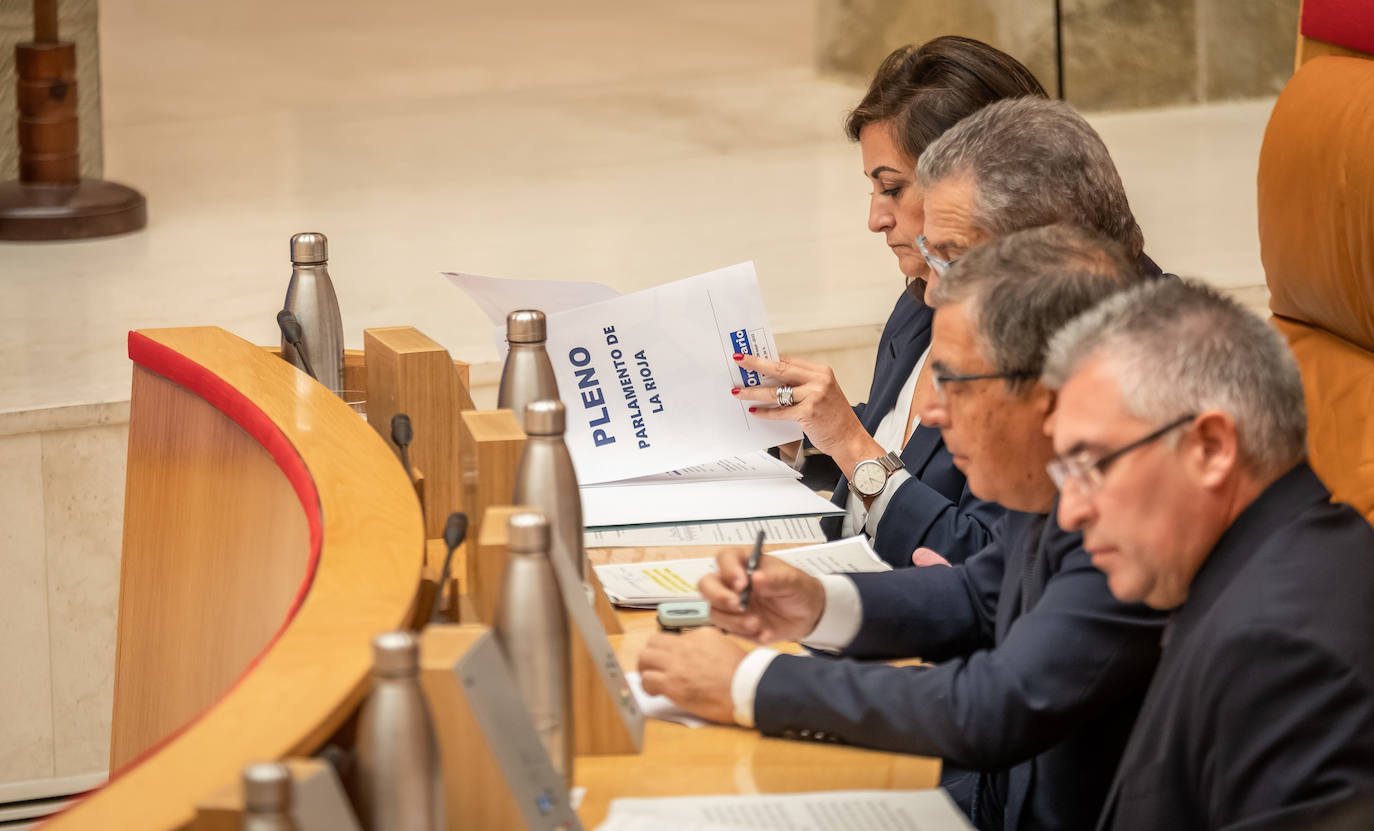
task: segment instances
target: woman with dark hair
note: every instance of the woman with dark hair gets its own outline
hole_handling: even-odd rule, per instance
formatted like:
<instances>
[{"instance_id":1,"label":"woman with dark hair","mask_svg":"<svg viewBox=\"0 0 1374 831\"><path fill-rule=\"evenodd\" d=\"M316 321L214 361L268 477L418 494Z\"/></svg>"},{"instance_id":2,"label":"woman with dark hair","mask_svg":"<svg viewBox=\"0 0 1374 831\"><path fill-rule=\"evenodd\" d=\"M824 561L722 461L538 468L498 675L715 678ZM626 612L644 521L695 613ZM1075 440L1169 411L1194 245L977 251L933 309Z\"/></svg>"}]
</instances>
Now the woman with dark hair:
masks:
<instances>
[{"instance_id":1,"label":"woman with dark hair","mask_svg":"<svg viewBox=\"0 0 1374 831\"><path fill-rule=\"evenodd\" d=\"M834 460L842 474L833 499L847 514L822 523L830 538L867 532L877 553L894 566L940 561L931 551L953 564L961 562L987 544L990 526L1004 513L1002 507L973 497L936 428L920 425L912 404L917 388L930 382L923 373L933 314L922 298L929 267L915 243L923 227L923 198L915 179L916 161L925 148L960 120L996 100L1047 95L1030 71L1010 56L980 41L947 35L918 46L899 47L882 62L864 96L845 121L846 134L860 145L865 175L873 186L868 224L892 249L908 285L891 313L880 340L874 375L867 402L851 408L827 365L789 360L790 376L806 378L791 385L796 400L808 402L805 427L808 441ZM886 452L875 460L874 443Z\"/></svg>"}]
</instances>

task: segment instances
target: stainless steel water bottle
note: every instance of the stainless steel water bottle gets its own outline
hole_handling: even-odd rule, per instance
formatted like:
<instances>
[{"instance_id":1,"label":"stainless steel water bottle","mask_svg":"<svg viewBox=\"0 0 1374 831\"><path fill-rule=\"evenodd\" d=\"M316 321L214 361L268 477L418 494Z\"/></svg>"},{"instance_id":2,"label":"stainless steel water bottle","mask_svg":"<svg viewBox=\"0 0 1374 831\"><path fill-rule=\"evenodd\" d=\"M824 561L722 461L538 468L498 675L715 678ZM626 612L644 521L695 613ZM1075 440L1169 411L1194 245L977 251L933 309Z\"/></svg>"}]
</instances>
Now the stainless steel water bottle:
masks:
<instances>
[{"instance_id":1,"label":"stainless steel water bottle","mask_svg":"<svg viewBox=\"0 0 1374 831\"><path fill-rule=\"evenodd\" d=\"M292 235L290 247L293 270L283 308L292 312L300 322L302 330L302 347L318 381L337 394L343 393L344 339L340 308L327 268L327 239L323 233L308 232ZM294 346L283 337L282 354L285 359L305 371L306 365L300 359Z\"/></svg>"},{"instance_id":2,"label":"stainless steel water bottle","mask_svg":"<svg viewBox=\"0 0 1374 831\"><path fill-rule=\"evenodd\" d=\"M361 822L366 831L440 831L444 826L443 792L438 750L430 715L419 684L419 641L411 632L400 631L381 634L373 639L372 690L362 708L357 730L356 759L350 790Z\"/></svg>"},{"instance_id":3,"label":"stainless steel water bottle","mask_svg":"<svg viewBox=\"0 0 1374 831\"><path fill-rule=\"evenodd\" d=\"M573 734L571 692L570 635L567 615L553 563L549 559L549 526L542 513L531 511L514 514L508 521L507 545L509 554L504 574L494 629L534 725L557 772L570 788L573 780Z\"/></svg>"},{"instance_id":4,"label":"stainless steel water bottle","mask_svg":"<svg viewBox=\"0 0 1374 831\"><path fill-rule=\"evenodd\" d=\"M565 407L559 400L540 400L527 405L524 412L524 427L527 437L516 475L513 496L513 504L530 506L543 512L549 523L551 536L550 555L570 565L580 581L586 583L586 560L582 511L578 482L572 459L564 441L565 421Z\"/></svg>"},{"instance_id":5,"label":"stainless steel water bottle","mask_svg":"<svg viewBox=\"0 0 1374 831\"><path fill-rule=\"evenodd\" d=\"M546 335L546 319L543 312L536 310L518 310L507 315L507 340L509 347L498 390L498 409L512 409L517 419L523 426L525 406L532 402L547 399L557 400L559 396L555 375L545 347Z\"/></svg>"},{"instance_id":6,"label":"stainless steel water bottle","mask_svg":"<svg viewBox=\"0 0 1374 831\"><path fill-rule=\"evenodd\" d=\"M246 765L241 774L243 794L243 808L241 828L245 831L297 831L297 826L291 817L293 780L289 768L284 764L277 762L265 762Z\"/></svg>"}]
</instances>

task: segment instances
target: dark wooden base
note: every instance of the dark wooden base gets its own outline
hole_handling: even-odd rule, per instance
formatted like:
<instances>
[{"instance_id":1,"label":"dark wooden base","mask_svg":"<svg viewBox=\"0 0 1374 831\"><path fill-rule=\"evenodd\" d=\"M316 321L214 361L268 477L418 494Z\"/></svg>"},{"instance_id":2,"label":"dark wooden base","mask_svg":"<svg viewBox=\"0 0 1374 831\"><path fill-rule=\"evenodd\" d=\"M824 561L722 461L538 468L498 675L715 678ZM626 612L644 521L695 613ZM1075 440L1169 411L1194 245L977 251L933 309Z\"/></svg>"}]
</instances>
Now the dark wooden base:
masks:
<instances>
[{"instance_id":1,"label":"dark wooden base","mask_svg":"<svg viewBox=\"0 0 1374 831\"><path fill-rule=\"evenodd\" d=\"M116 235L142 229L147 223L146 202L140 193L126 186L101 180L83 179L77 185L26 184L16 181L0 182L0 241L17 241L70 240Z\"/></svg>"}]
</instances>

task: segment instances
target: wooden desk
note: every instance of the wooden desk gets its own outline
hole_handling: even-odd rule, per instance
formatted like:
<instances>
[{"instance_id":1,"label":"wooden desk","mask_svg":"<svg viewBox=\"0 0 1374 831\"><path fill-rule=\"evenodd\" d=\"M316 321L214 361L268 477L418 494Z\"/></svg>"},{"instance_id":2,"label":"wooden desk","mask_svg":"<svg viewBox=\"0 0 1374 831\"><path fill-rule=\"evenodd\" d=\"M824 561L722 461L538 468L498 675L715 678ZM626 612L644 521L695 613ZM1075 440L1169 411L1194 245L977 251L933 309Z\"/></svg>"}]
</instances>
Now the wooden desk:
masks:
<instances>
[{"instance_id":1,"label":"wooden desk","mask_svg":"<svg viewBox=\"0 0 1374 831\"><path fill-rule=\"evenodd\" d=\"M587 789L579 814L585 828L592 829L604 820L611 800L620 797L647 797L737 793L744 794L857 789L922 789L938 787L940 759L765 737L754 730L731 726L711 726L694 729L650 718L647 722L643 754L576 758L575 782ZM655 615L650 611L620 610L620 618L626 634L610 637L626 672L635 671L636 659L649 637L657 631ZM644 561L715 553L710 548L690 549L596 549L588 552L592 563Z\"/></svg>"},{"instance_id":2,"label":"wooden desk","mask_svg":"<svg viewBox=\"0 0 1374 831\"><path fill-rule=\"evenodd\" d=\"M411 618L424 555L423 524L416 496L396 457L373 429L331 392L269 353L218 328L147 330L130 336L130 355L135 363L115 714L134 713L115 734L134 754L108 784L48 823L48 829L178 829L192 821L198 801L236 783L245 762L313 753L354 711L368 689L372 635L403 627ZM277 499L282 517L298 516L291 534L248 536L248 532L286 520L260 513L263 492ZM214 673L218 685L183 689L183 681ZM230 616L247 603L255 618L251 627ZM142 648L157 636L174 636L156 650ZM274 608L252 602L265 593L277 599ZM176 688L180 697L169 704L166 687Z\"/></svg>"}]
</instances>

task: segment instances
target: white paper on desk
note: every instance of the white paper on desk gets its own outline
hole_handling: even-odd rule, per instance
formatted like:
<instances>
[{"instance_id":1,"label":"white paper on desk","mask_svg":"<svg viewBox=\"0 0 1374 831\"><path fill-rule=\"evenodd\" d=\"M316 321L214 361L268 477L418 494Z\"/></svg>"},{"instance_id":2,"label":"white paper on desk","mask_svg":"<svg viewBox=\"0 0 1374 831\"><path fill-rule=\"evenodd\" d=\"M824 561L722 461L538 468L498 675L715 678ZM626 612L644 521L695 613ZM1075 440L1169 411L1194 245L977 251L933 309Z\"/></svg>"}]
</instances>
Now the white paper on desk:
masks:
<instances>
[{"instance_id":1,"label":"white paper on desk","mask_svg":"<svg viewBox=\"0 0 1374 831\"><path fill-rule=\"evenodd\" d=\"M646 716L692 728L705 727L709 722L680 708L664 695L650 695L643 690L641 674L637 672L627 672L625 678L642 713Z\"/></svg>"},{"instance_id":2,"label":"white paper on desk","mask_svg":"<svg viewBox=\"0 0 1374 831\"><path fill-rule=\"evenodd\" d=\"M600 486L580 487L584 528L728 520L743 520L788 517L838 515L844 512L799 482L789 478L756 479L639 484L610 483Z\"/></svg>"},{"instance_id":3,"label":"white paper on desk","mask_svg":"<svg viewBox=\"0 0 1374 831\"><path fill-rule=\"evenodd\" d=\"M730 396L730 387L763 385L767 379L740 369L730 356L739 351L776 359L778 354L752 263L744 263L594 304L549 315L547 348L567 413L565 437L581 483L592 484L661 473L801 439L801 428L792 421L768 421L749 416L747 403Z\"/></svg>"},{"instance_id":4,"label":"white paper on desk","mask_svg":"<svg viewBox=\"0 0 1374 831\"><path fill-rule=\"evenodd\" d=\"M598 565L594 567L608 599L617 606L651 608L662 602L696 599L700 597L696 587L702 578L716 570L716 562L712 556L671 560ZM828 543L775 552L771 555L816 576L825 574L888 571L892 567L876 555L865 536L856 536Z\"/></svg>"},{"instance_id":5,"label":"white paper on desk","mask_svg":"<svg viewBox=\"0 0 1374 831\"><path fill-rule=\"evenodd\" d=\"M442 272L454 285L465 292L479 307L492 323L498 351L503 358L508 348L505 340L506 318L510 312L523 309L538 309L548 315L620 296L616 290L601 283L568 281L510 279L455 272Z\"/></svg>"},{"instance_id":6,"label":"white paper on desk","mask_svg":"<svg viewBox=\"0 0 1374 831\"><path fill-rule=\"evenodd\" d=\"M700 828L777 829L781 831L970 831L972 827L944 790L934 789L914 791L826 791L786 794L703 796L612 800L608 817L601 830L632 831L678 828Z\"/></svg>"},{"instance_id":7,"label":"white paper on desk","mask_svg":"<svg viewBox=\"0 0 1374 831\"><path fill-rule=\"evenodd\" d=\"M614 527L586 531L584 536L586 548L664 547L741 545L752 544L761 529L770 543L822 543L826 539L818 517L791 517L764 520L674 524L670 525Z\"/></svg>"},{"instance_id":8,"label":"white paper on desk","mask_svg":"<svg viewBox=\"0 0 1374 831\"><path fill-rule=\"evenodd\" d=\"M609 816L595 831L750 831L739 826L716 823L686 820L643 814L623 812L619 815Z\"/></svg>"},{"instance_id":9,"label":"white paper on desk","mask_svg":"<svg viewBox=\"0 0 1374 831\"><path fill-rule=\"evenodd\" d=\"M612 482L590 484L586 487L603 487L609 485L619 485L664 483L668 484L687 481L710 481L772 478L794 480L801 479L801 473L763 450L738 455L663 473Z\"/></svg>"}]
</instances>

